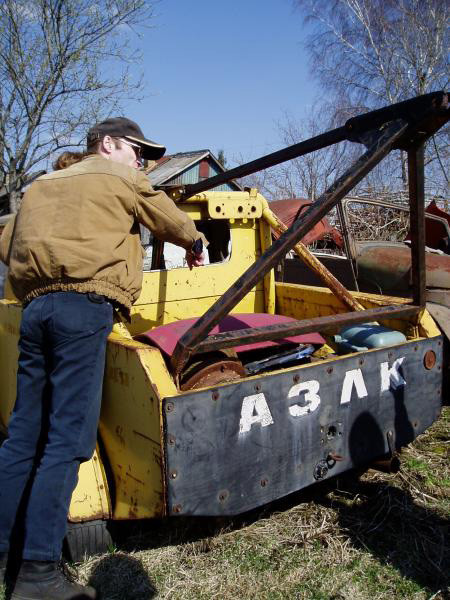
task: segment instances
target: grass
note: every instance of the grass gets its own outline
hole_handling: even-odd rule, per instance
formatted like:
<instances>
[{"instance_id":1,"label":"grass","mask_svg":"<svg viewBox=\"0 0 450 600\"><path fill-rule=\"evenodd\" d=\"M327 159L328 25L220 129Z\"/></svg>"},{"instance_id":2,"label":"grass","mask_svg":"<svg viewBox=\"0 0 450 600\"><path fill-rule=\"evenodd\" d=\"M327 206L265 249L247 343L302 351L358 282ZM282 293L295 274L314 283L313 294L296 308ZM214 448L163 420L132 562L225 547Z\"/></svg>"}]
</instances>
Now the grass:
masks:
<instances>
[{"instance_id":1,"label":"grass","mask_svg":"<svg viewBox=\"0 0 450 600\"><path fill-rule=\"evenodd\" d=\"M450 509L450 408L446 407L438 422L404 451L401 471L395 475L370 471L360 477L351 475L316 486L240 518L230 519L177 519L154 523L119 544L120 549L106 556L89 559L78 568L80 581L93 583L107 600L142 600L155 597L164 600L206 599L317 600L356 600L375 599L450 600L450 544L449 535Z\"/></svg>"},{"instance_id":2,"label":"grass","mask_svg":"<svg viewBox=\"0 0 450 600\"><path fill-rule=\"evenodd\" d=\"M370 471L359 477L353 474L315 486L239 518L231 519L175 519L148 523L144 529L131 531L109 554L89 559L77 567L79 582L93 584L102 594L102 600L144 600L155 598L162 600L219 599L242 600L382 600L450 600L450 466L450 407L446 407L439 421L402 453L402 470L395 475Z\"/></svg>"}]
</instances>

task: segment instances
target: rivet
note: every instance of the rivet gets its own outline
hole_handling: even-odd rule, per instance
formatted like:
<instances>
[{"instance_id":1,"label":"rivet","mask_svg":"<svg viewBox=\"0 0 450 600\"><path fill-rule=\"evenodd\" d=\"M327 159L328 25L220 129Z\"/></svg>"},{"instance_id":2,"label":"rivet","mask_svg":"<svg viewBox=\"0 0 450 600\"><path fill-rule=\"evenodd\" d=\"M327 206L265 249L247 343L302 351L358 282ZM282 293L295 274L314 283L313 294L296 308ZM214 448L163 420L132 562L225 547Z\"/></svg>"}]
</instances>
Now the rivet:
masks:
<instances>
[{"instance_id":1,"label":"rivet","mask_svg":"<svg viewBox=\"0 0 450 600\"><path fill-rule=\"evenodd\" d=\"M175 436L171 434L168 438L168 444L172 446L174 446L176 442L176 440Z\"/></svg>"},{"instance_id":2,"label":"rivet","mask_svg":"<svg viewBox=\"0 0 450 600\"><path fill-rule=\"evenodd\" d=\"M261 487L265 487L268 483L268 480L266 479L262 479L260 482Z\"/></svg>"},{"instance_id":3,"label":"rivet","mask_svg":"<svg viewBox=\"0 0 450 600\"><path fill-rule=\"evenodd\" d=\"M229 494L228 490L223 490L219 493L218 497L220 502L225 502L227 499L229 495Z\"/></svg>"},{"instance_id":4,"label":"rivet","mask_svg":"<svg viewBox=\"0 0 450 600\"><path fill-rule=\"evenodd\" d=\"M166 405L166 412L169 413L174 411L174 404L172 402L168 402Z\"/></svg>"},{"instance_id":5,"label":"rivet","mask_svg":"<svg viewBox=\"0 0 450 600\"><path fill-rule=\"evenodd\" d=\"M182 511L182 507L181 504L178 504L173 506L172 511L174 513L180 513Z\"/></svg>"},{"instance_id":6,"label":"rivet","mask_svg":"<svg viewBox=\"0 0 450 600\"><path fill-rule=\"evenodd\" d=\"M172 479L176 479L177 477L177 472L178 471L174 470L170 472L170 478Z\"/></svg>"},{"instance_id":7,"label":"rivet","mask_svg":"<svg viewBox=\"0 0 450 600\"><path fill-rule=\"evenodd\" d=\"M360 358L358 362L359 362L359 365L363 365L364 363L364 359L362 358Z\"/></svg>"},{"instance_id":8,"label":"rivet","mask_svg":"<svg viewBox=\"0 0 450 600\"><path fill-rule=\"evenodd\" d=\"M333 367L328 367L327 369L327 373L330 374L334 373L333 372Z\"/></svg>"},{"instance_id":9,"label":"rivet","mask_svg":"<svg viewBox=\"0 0 450 600\"><path fill-rule=\"evenodd\" d=\"M255 384L254 388L256 392L260 392L261 390L261 385L259 384Z\"/></svg>"},{"instance_id":10,"label":"rivet","mask_svg":"<svg viewBox=\"0 0 450 600\"><path fill-rule=\"evenodd\" d=\"M212 394L212 398L215 402L216 401L219 399L219 393L218 391L214 391Z\"/></svg>"},{"instance_id":11,"label":"rivet","mask_svg":"<svg viewBox=\"0 0 450 600\"><path fill-rule=\"evenodd\" d=\"M300 380L300 379L299 375L294 375L293 378L294 383L298 383Z\"/></svg>"}]
</instances>

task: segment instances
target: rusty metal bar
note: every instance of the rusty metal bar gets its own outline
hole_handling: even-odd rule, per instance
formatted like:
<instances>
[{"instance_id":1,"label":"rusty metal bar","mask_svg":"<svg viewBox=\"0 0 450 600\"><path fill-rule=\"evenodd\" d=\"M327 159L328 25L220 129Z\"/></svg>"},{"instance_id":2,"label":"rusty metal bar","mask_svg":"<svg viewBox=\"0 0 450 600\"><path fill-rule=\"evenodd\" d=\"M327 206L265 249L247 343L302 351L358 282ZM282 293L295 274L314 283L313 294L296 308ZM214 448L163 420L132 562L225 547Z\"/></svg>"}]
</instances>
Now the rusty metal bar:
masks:
<instances>
[{"instance_id":1,"label":"rusty metal bar","mask_svg":"<svg viewBox=\"0 0 450 600\"><path fill-rule=\"evenodd\" d=\"M344 240L344 244L346 255L349 259L354 288L355 290L359 291L359 287L356 274L356 264L354 248L350 243L349 235L349 231L347 219L342 206L342 201L340 200L336 205L339 221L340 221L342 234Z\"/></svg>"},{"instance_id":2,"label":"rusty metal bar","mask_svg":"<svg viewBox=\"0 0 450 600\"><path fill-rule=\"evenodd\" d=\"M305 264L314 271L314 272L342 303L351 311L361 311L365 309L351 294L321 262L302 242L298 242L293 248L296 253ZM263 210L263 217L272 228L280 234L285 232L288 228L267 206Z\"/></svg>"},{"instance_id":3,"label":"rusty metal bar","mask_svg":"<svg viewBox=\"0 0 450 600\"><path fill-rule=\"evenodd\" d=\"M218 322L234 308L238 303L255 285L312 227L369 172L389 153L395 143L404 133L409 126L403 120L393 122L383 130L372 147L357 160L325 193L321 195L307 211L303 217L296 220L290 228L242 275L238 279L225 293L181 338L178 342L171 359L171 364L175 374L179 374L195 348Z\"/></svg>"},{"instance_id":4,"label":"rusty metal bar","mask_svg":"<svg viewBox=\"0 0 450 600\"><path fill-rule=\"evenodd\" d=\"M334 332L343 326L386 319L396 318L405 319L418 314L421 308L414 305L389 305L391 306L380 307L354 312L315 318L275 325L231 331L210 335L196 347L196 352L202 353L269 340L281 339L291 336L314 332L327 333Z\"/></svg>"},{"instance_id":5,"label":"rusty metal bar","mask_svg":"<svg viewBox=\"0 0 450 600\"><path fill-rule=\"evenodd\" d=\"M411 264L412 280L413 302L418 305L424 307L426 296L426 270L425 247L425 209L424 186L424 145L422 144L418 147L408 151L408 173L410 216L411 248Z\"/></svg>"},{"instance_id":6,"label":"rusty metal bar","mask_svg":"<svg viewBox=\"0 0 450 600\"><path fill-rule=\"evenodd\" d=\"M446 106L448 100L446 92L442 91L436 91L413 98L394 104L351 118L344 124L349 133L347 139L351 140L355 139L359 140L360 135L383 125L384 123L398 119L402 119L407 121L411 124L417 123L436 111Z\"/></svg>"},{"instance_id":7,"label":"rusty metal bar","mask_svg":"<svg viewBox=\"0 0 450 600\"><path fill-rule=\"evenodd\" d=\"M280 150L229 170L202 181L192 184L188 184L184 186L184 196L187 197L194 195L220 185L233 179L241 178L248 175L292 159L324 148L347 139L347 129L343 126Z\"/></svg>"}]
</instances>

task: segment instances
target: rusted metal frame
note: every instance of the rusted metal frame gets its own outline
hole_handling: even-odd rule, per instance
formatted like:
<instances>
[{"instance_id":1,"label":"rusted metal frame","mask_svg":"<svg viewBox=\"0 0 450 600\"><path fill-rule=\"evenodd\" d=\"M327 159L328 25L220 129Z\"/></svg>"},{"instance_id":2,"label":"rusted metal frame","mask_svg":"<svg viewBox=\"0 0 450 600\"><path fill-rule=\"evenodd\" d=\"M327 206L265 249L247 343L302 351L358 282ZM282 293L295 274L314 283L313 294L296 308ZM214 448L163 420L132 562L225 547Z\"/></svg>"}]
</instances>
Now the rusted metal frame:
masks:
<instances>
[{"instance_id":1,"label":"rusted metal frame","mask_svg":"<svg viewBox=\"0 0 450 600\"><path fill-rule=\"evenodd\" d=\"M447 93L443 91L436 91L393 104L350 118L345 124L348 134L347 139L350 141L362 141L362 138L366 137L370 138L374 130L388 122L399 119L407 120L412 126L426 119L431 115L436 113L436 111L446 107L448 102ZM411 141L408 138L406 145ZM428 132L427 136L432 133Z\"/></svg>"},{"instance_id":2,"label":"rusted metal frame","mask_svg":"<svg viewBox=\"0 0 450 600\"><path fill-rule=\"evenodd\" d=\"M293 249L299 257L321 280L333 293L349 310L358 311L364 310L364 307L351 294L319 260L302 242L298 242ZM263 208L263 216L267 223L276 231L280 234L288 230L287 226L271 211L269 207Z\"/></svg>"},{"instance_id":3,"label":"rusted metal frame","mask_svg":"<svg viewBox=\"0 0 450 600\"><path fill-rule=\"evenodd\" d=\"M216 324L235 307L238 303L279 260L313 227L369 172L389 153L395 143L406 131L408 124L401 120L397 120L384 129L372 147L365 153L323 194L316 201L305 213L303 217L296 220L288 230L276 240L272 246L252 265L248 269L198 321L182 336L178 342L171 359L171 364L175 374L179 374L196 347Z\"/></svg>"},{"instance_id":4,"label":"rusted metal frame","mask_svg":"<svg viewBox=\"0 0 450 600\"><path fill-rule=\"evenodd\" d=\"M338 215L341 225L341 229L344 241L344 245L345 251L350 263L351 270L353 281L354 288L359 292L359 287L357 279L356 270L356 259L354 245L353 241L350 241L350 234L348 224L347 217L345 213L342 201L340 200L337 204L337 209Z\"/></svg>"},{"instance_id":5,"label":"rusted metal frame","mask_svg":"<svg viewBox=\"0 0 450 600\"><path fill-rule=\"evenodd\" d=\"M334 332L344 325L351 325L369 321L377 321L381 319L406 319L419 313L422 308L414 305L391 305L361 311L302 320L289 323L237 330L210 335L196 347L196 352L202 353L269 340L274 340L319 331L325 333Z\"/></svg>"},{"instance_id":6,"label":"rusted metal frame","mask_svg":"<svg viewBox=\"0 0 450 600\"><path fill-rule=\"evenodd\" d=\"M230 181L230 180L244 177L248 175L315 151L319 150L347 139L348 133L344 125L343 126L309 139L257 159L202 181L192 184L185 185L183 196L188 197L210 189Z\"/></svg>"},{"instance_id":7,"label":"rusted metal frame","mask_svg":"<svg viewBox=\"0 0 450 600\"><path fill-rule=\"evenodd\" d=\"M424 145L420 143L420 146L408 150L408 172L410 215L411 257L412 282L413 302L421 307L425 307L426 293L426 270L425 247L425 209L424 186Z\"/></svg>"}]
</instances>

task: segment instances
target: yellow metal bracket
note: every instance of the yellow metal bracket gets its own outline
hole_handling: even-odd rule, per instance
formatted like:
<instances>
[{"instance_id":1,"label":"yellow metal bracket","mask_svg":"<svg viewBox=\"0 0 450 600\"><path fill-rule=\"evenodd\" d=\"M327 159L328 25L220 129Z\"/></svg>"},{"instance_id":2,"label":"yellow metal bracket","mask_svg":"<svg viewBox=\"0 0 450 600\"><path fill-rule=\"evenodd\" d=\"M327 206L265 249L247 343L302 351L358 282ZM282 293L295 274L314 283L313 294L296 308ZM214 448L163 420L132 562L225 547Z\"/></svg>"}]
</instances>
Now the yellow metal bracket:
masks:
<instances>
[{"instance_id":1,"label":"yellow metal bracket","mask_svg":"<svg viewBox=\"0 0 450 600\"><path fill-rule=\"evenodd\" d=\"M244 194L237 194L237 198L231 194L226 198L208 198L208 212L210 217L216 219L226 219L261 218L263 209L261 201L256 191L252 189L246 198Z\"/></svg>"}]
</instances>

